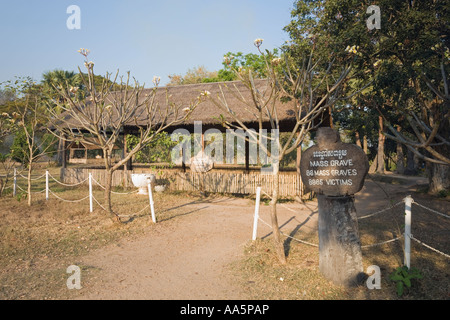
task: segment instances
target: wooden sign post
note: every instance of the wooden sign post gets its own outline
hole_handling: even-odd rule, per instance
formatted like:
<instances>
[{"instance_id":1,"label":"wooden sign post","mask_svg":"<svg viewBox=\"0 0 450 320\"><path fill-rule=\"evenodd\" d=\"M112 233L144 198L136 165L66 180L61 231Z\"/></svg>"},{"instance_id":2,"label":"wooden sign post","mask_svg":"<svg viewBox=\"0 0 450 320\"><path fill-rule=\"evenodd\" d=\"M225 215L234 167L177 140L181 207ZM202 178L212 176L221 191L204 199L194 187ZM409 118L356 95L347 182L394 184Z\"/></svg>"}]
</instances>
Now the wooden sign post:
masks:
<instances>
[{"instance_id":1,"label":"wooden sign post","mask_svg":"<svg viewBox=\"0 0 450 320\"><path fill-rule=\"evenodd\" d=\"M369 167L367 157L361 148L355 145L341 142L338 132L330 128L323 127L318 129L316 138L317 144L306 150L302 155L300 166L302 180L307 190L313 191L318 194L319 224L319 269L325 277L337 284L347 286L354 286L361 282L365 276L363 272L361 248L354 200L354 194L362 189Z\"/></svg>"}]
</instances>

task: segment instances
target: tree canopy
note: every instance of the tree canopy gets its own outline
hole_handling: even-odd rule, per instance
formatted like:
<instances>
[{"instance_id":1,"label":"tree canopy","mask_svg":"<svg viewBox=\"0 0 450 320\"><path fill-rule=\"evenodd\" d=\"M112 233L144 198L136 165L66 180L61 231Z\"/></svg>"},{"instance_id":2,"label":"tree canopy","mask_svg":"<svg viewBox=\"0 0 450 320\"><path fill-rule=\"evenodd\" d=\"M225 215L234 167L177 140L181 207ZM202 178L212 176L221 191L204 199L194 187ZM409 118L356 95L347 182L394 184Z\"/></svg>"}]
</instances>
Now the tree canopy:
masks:
<instances>
[{"instance_id":1,"label":"tree canopy","mask_svg":"<svg viewBox=\"0 0 450 320\"><path fill-rule=\"evenodd\" d=\"M450 66L450 35L450 2L442 0L409 1L405 0L381 0L376 3L380 10L380 28L368 28L367 21L373 13L369 8L371 1L349 0L303 0L295 2L291 23L284 28L292 38L285 46L292 56L298 56L313 45L323 58L334 54L338 63L344 58L341 48L346 48L356 53L355 66L357 71L344 88L347 93L357 92L361 84L370 84L352 97L351 103L336 105L336 110L341 111L345 108L352 108L353 121L340 121L344 125L360 127L368 121L377 122L376 117L367 118L365 114L375 111L382 118L385 128L380 128L385 136L403 145L416 155L427 162L430 168L442 165L450 166L450 101L448 77ZM439 187L448 188L450 183L448 178Z\"/></svg>"}]
</instances>

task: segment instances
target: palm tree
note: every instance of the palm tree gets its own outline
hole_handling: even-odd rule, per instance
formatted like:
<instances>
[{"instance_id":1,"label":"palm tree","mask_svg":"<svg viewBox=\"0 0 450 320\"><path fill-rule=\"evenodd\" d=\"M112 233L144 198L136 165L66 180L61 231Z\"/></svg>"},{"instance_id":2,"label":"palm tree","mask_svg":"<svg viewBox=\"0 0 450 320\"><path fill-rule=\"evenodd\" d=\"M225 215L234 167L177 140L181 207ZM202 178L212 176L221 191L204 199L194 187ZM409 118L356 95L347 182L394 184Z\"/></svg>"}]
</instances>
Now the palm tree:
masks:
<instances>
[{"instance_id":1,"label":"palm tree","mask_svg":"<svg viewBox=\"0 0 450 320\"><path fill-rule=\"evenodd\" d=\"M68 71L56 69L55 70L46 72L42 76L43 80L40 82L43 87L44 94L48 97L50 101L55 101L49 104L56 109L58 104L65 102L60 99L64 99L58 92L56 88L64 88L64 87L68 89L73 88L77 90L81 88L81 83L79 74L72 71Z\"/></svg>"}]
</instances>

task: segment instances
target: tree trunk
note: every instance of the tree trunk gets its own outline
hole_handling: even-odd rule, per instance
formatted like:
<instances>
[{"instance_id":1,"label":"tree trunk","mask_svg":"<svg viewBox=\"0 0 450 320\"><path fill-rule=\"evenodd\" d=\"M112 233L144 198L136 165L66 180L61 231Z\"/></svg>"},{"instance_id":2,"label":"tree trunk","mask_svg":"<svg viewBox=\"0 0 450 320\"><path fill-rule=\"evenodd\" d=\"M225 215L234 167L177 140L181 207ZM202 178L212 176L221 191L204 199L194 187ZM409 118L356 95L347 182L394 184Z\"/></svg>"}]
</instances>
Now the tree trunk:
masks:
<instances>
[{"instance_id":1,"label":"tree trunk","mask_svg":"<svg viewBox=\"0 0 450 320\"><path fill-rule=\"evenodd\" d=\"M110 158L110 154L107 150L103 150L104 155L105 167L106 174L105 187L104 202L105 200L105 208L110 215L114 222L120 222L120 218L114 212L112 208L111 198L112 184L112 176L114 171L112 170L111 165Z\"/></svg>"},{"instance_id":2,"label":"tree trunk","mask_svg":"<svg viewBox=\"0 0 450 320\"><path fill-rule=\"evenodd\" d=\"M360 137L360 136L358 131L355 131L355 141L356 145L362 148Z\"/></svg>"},{"instance_id":3,"label":"tree trunk","mask_svg":"<svg viewBox=\"0 0 450 320\"><path fill-rule=\"evenodd\" d=\"M367 155L368 153L368 144L367 137L365 134L363 137L363 149L365 154Z\"/></svg>"},{"instance_id":4,"label":"tree trunk","mask_svg":"<svg viewBox=\"0 0 450 320\"><path fill-rule=\"evenodd\" d=\"M361 249L358 228L356 213L353 196L333 197L322 195L318 195L319 225L319 268L321 272L326 278L339 285L343 285L348 287L358 285L364 278Z\"/></svg>"},{"instance_id":5,"label":"tree trunk","mask_svg":"<svg viewBox=\"0 0 450 320\"><path fill-rule=\"evenodd\" d=\"M274 238L274 242L276 250L277 255L280 263L285 265L286 261L286 256L284 250L284 246L281 237L278 223L277 214L277 203L279 191L279 163L272 164L273 169L274 187L272 194L272 199L270 203L271 211L271 220Z\"/></svg>"},{"instance_id":6,"label":"tree trunk","mask_svg":"<svg viewBox=\"0 0 450 320\"><path fill-rule=\"evenodd\" d=\"M106 171L105 192L105 208L110 215L114 222L120 222L120 219L117 214L113 212L111 200L112 182L112 176L113 172L111 169L107 169Z\"/></svg>"},{"instance_id":7,"label":"tree trunk","mask_svg":"<svg viewBox=\"0 0 450 320\"><path fill-rule=\"evenodd\" d=\"M376 172L379 173L384 173L384 149L385 137L383 134L383 119L380 115L379 118L379 128L378 143L377 162L377 167Z\"/></svg>"},{"instance_id":8,"label":"tree trunk","mask_svg":"<svg viewBox=\"0 0 450 320\"><path fill-rule=\"evenodd\" d=\"M28 206L31 206L32 197L31 190L31 177L32 169L32 165L31 161L28 165L28 169L27 182L28 183L27 188L27 200Z\"/></svg>"},{"instance_id":9,"label":"tree trunk","mask_svg":"<svg viewBox=\"0 0 450 320\"><path fill-rule=\"evenodd\" d=\"M416 157L412 151L408 149L407 151L406 158L406 168L404 172L405 175L416 175L417 173L415 166L415 157Z\"/></svg>"},{"instance_id":10,"label":"tree trunk","mask_svg":"<svg viewBox=\"0 0 450 320\"><path fill-rule=\"evenodd\" d=\"M427 163L427 170L429 181L429 193L435 194L442 191L446 191L450 190L450 165L444 165L432 163ZM444 145L442 146L436 146L435 150L441 154L446 155L450 155L450 147ZM448 129L447 134L449 130Z\"/></svg>"},{"instance_id":11,"label":"tree trunk","mask_svg":"<svg viewBox=\"0 0 450 320\"><path fill-rule=\"evenodd\" d=\"M303 185L301 177L300 167L302 151L301 148L301 144L297 147L296 154L296 166L297 176L299 180L299 182L297 192L298 201L303 202Z\"/></svg>"},{"instance_id":12,"label":"tree trunk","mask_svg":"<svg viewBox=\"0 0 450 320\"><path fill-rule=\"evenodd\" d=\"M378 159L378 154L376 154L374 159L373 160L372 164L371 164L369 169L369 173L375 173L377 171Z\"/></svg>"},{"instance_id":13,"label":"tree trunk","mask_svg":"<svg viewBox=\"0 0 450 320\"><path fill-rule=\"evenodd\" d=\"M396 172L400 174L403 174L405 170L404 160L405 156L403 152L402 144L398 142L396 144L397 161L396 162ZM400 132L402 127L398 126L397 129L398 132Z\"/></svg>"},{"instance_id":14,"label":"tree trunk","mask_svg":"<svg viewBox=\"0 0 450 320\"><path fill-rule=\"evenodd\" d=\"M450 166L446 165L442 165L433 163L427 163L428 170L429 182L429 193L434 194L438 193L442 191L446 191L450 189Z\"/></svg>"},{"instance_id":15,"label":"tree trunk","mask_svg":"<svg viewBox=\"0 0 450 320\"><path fill-rule=\"evenodd\" d=\"M62 166L63 164L64 150L65 144L63 139L61 137L58 142L57 155L57 161L58 165Z\"/></svg>"}]
</instances>

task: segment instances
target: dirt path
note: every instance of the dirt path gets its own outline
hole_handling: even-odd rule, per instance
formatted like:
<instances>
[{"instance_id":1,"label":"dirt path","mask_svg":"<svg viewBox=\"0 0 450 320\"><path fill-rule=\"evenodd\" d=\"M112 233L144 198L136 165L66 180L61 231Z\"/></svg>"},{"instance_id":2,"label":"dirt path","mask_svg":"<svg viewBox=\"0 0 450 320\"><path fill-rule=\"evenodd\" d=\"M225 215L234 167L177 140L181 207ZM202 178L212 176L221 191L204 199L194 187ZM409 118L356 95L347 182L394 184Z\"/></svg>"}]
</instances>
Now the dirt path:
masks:
<instances>
[{"instance_id":1,"label":"dirt path","mask_svg":"<svg viewBox=\"0 0 450 320\"><path fill-rule=\"evenodd\" d=\"M186 214L167 221L160 222L145 235L134 241L123 241L119 244L95 251L82 259L81 264L99 270L87 284L82 282L83 288L80 292L79 299L236 299L246 299L245 292L241 291L228 267L230 263L238 260L242 255L244 245L251 240L253 223L254 204L249 200L224 197L220 197L209 202L186 205ZM308 208L297 204L290 204L280 208L280 225L286 230L298 224L302 217L310 223L315 223L309 216L315 211L315 203L309 203ZM258 237L268 236L271 230L260 222ZM261 219L269 221L269 207L261 204ZM301 213L294 214L300 207L304 207ZM292 219L295 215L297 220Z\"/></svg>"},{"instance_id":2,"label":"dirt path","mask_svg":"<svg viewBox=\"0 0 450 320\"><path fill-rule=\"evenodd\" d=\"M139 239L131 241L123 241L119 244L96 251L83 258L81 263L97 270L87 283L82 283L83 288L80 292L78 299L162 299L166 300L177 299L247 299L246 294L239 287L236 280L228 268L229 264L242 257L244 245L251 240L253 223L254 203L249 200L224 197L218 197L204 203L191 204L186 206L185 214L169 220L160 222ZM311 201L304 205L297 203L279 205L279 223L283 232L288 233L295 228L311 233L317 231L317 202ZM379 184L367 180L365 187L356 197L357 214L364 214L389 205L388 197L401 198L411 185L397 186L389 186L389 190L380 188ZM270 232L269 227L260 222L258 237L267 237ZM269 207L261 204L261 218L269 223Z\"/></svg>"}]
</instances>

